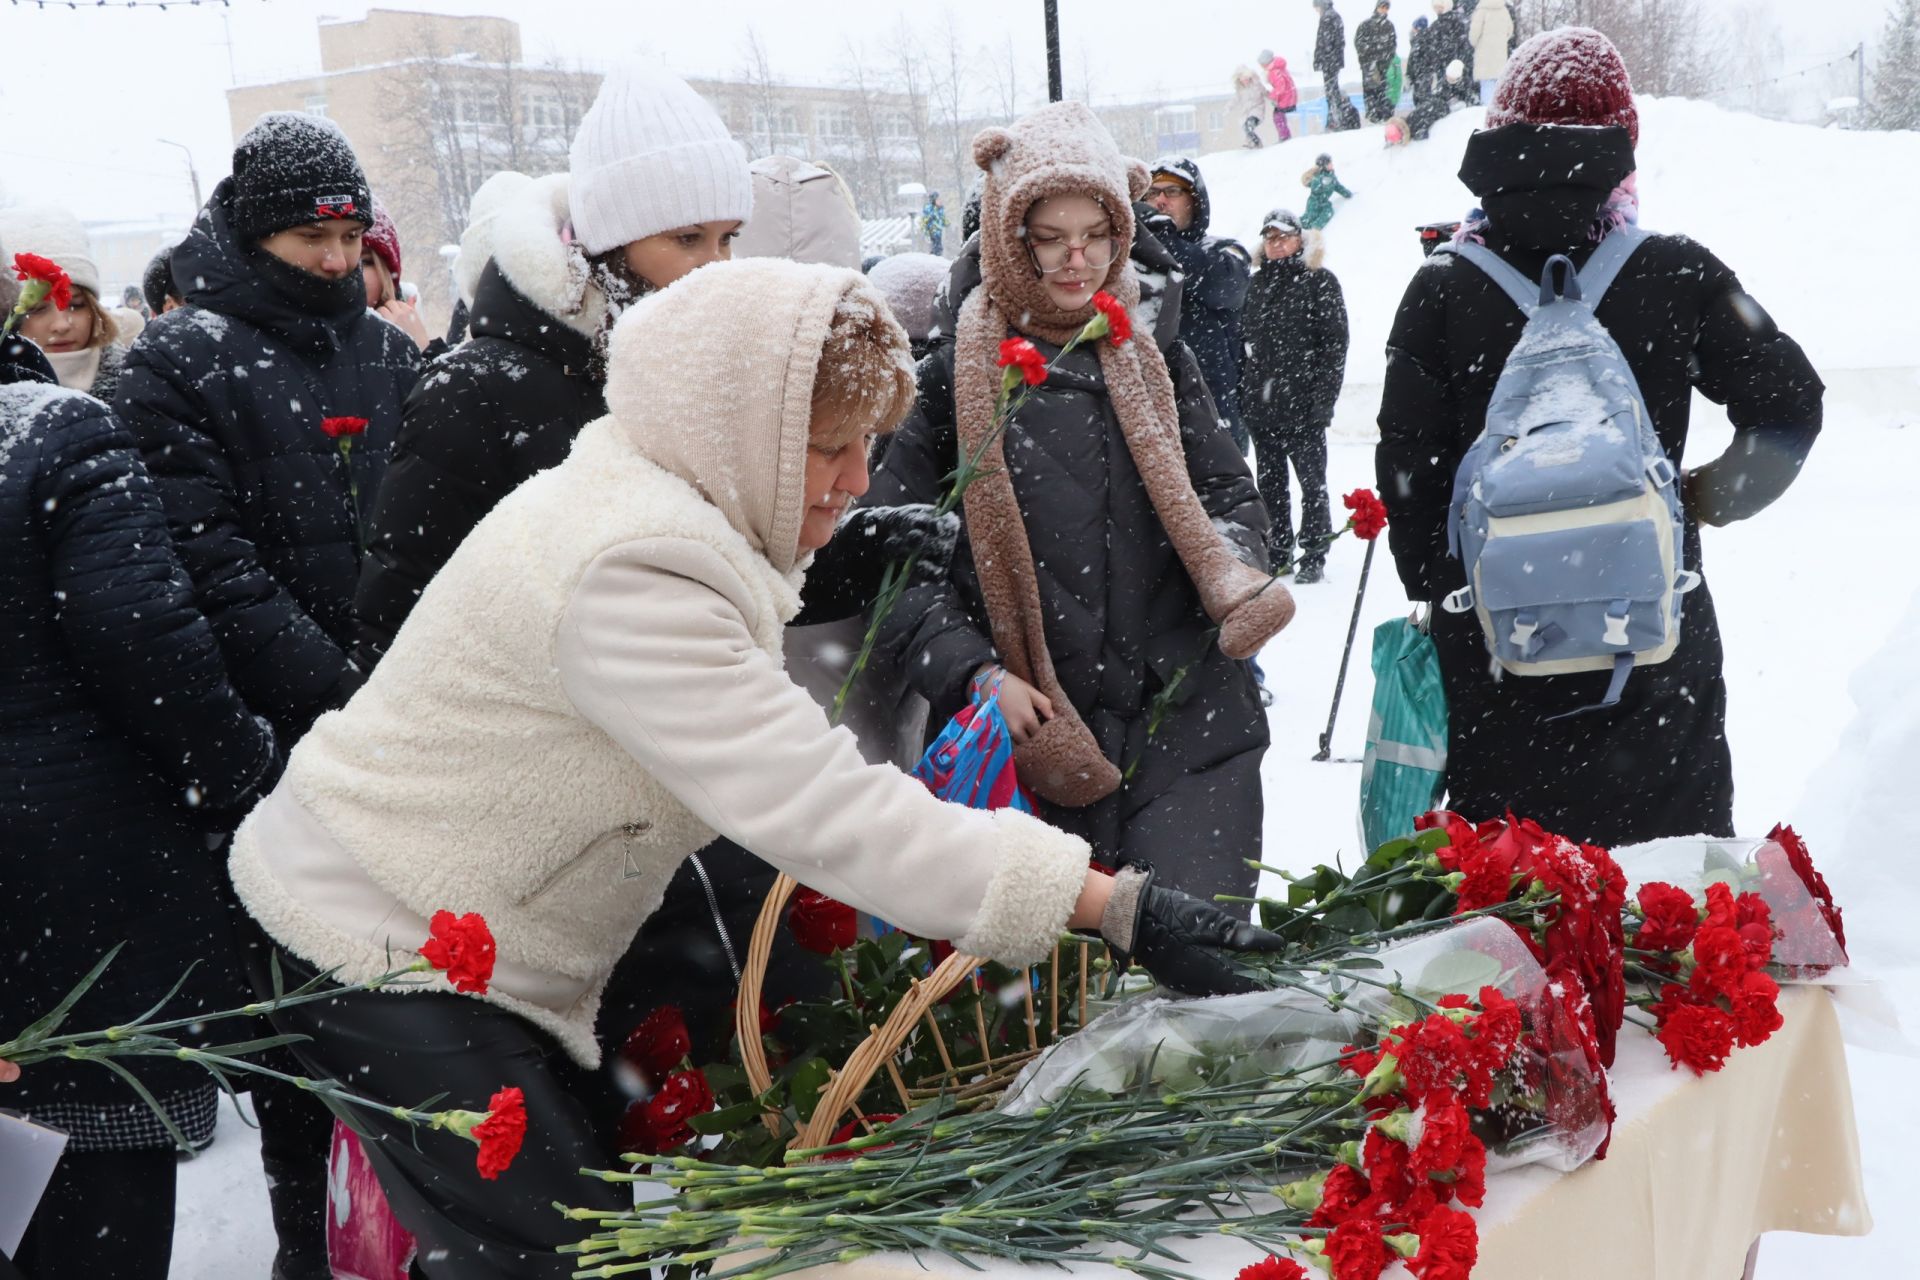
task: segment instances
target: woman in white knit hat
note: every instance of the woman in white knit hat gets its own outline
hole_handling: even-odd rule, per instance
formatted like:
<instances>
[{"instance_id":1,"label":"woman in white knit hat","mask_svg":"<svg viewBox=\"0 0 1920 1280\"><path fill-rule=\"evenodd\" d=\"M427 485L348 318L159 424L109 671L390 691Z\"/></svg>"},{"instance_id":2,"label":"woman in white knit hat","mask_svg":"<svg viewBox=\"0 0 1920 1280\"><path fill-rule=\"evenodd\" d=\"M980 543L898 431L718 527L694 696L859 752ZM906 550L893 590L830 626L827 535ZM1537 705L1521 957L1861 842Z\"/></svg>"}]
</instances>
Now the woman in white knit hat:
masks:
<instances>
[{"instance_id":1,"label":"woman in white knit hat","mask_svg":"<svg viewBox=\"0 0 1920 1280\"><path fill-rule=\"evenodd\" d=\"M312 1074L351 1080L360 1092L398 1103L440 1093L444 1108L484 1109L503 1085L524 1093L526 1144L497 1182L482 1180L464 1139L367 1114L368 1148L397 1217L419 1240L418 1265L432 1278L565 1277L578 1259L551 1251L580 1233L551 1204L617 1210L631 1189L579 1176L581 1167L613 1168L609 1135L583 1102L602 1051L594 1027L610 972L686 857L722 832L820 890L926 936L1017 966L1043 957L1068 927L1095 930L1174 989L1203 993L1246 989L1215 949L1275 947L1280 940L1142 877L1110 877L1088 868L1089 845L1013 809L989 812L945 804L897 769L864 763L856 746L782 670L779 647L811 560L867 485L866 445L906 414L914 395L905 334L857 271L766 260L710 265L622 318L610 345L609 414L586 426L563 463L525 484L484 518L450 560L364 688L299 743L279 784L236 833L229 867L239 895L295 984L321 972L358 982L413 960L436 909L483 914L498 946L489 988L463 997L440 976L399 992L355 992L272 1015Z\"/></svg>"},{"instance_id":2,"label":"woman in white knit hat","mask_svg":"<svg viewBox=\"0 0 1920 1280\"><path fill-rule=\"evenodd\" d=\"M18 332L39 346L53 366L62 386L112 403L123 359L116 323L100 300L101 279L86 231L77 218L65 209L43 206L0 210L0 241L7 243L10 253L31 253L51 260L67 272L73 286L71 304L63 310L49 299L22 319Z\"/></svg>"}]
</instances>

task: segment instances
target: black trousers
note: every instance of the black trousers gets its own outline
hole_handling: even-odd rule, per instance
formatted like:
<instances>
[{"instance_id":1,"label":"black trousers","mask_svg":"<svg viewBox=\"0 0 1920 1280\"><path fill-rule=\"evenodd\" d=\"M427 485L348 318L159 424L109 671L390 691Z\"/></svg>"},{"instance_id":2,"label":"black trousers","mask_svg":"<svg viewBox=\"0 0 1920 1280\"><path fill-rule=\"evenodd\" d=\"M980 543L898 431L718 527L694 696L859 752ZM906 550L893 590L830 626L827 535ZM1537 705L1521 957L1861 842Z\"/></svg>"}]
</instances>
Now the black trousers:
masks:
<instances>
[{"instance_id":1,"label":"black trousers","mask_svg":"<svg viewBox=\"0 0 1920 1280\"><path fill-rule=\"evenodd\" d=\"M1326 131L1330 132L1357 129L1360 125L1359 116L1345 92L1340 88L1338 72L1322 73L1327 113Z\"/></svg>"},{"instance_id":2,"label":"black trousers","mask_svg":"<svg viewBox=\"0 0 1920 1280\"><path fill-rule=\"evenodd\" d=\"M596 1075L577 1066L549 1035L511 1013L472 998L442 993L351 992L269 1015L277 1031L311 1037L292 1048L310 1076L337 1079L354 1093L386 1103L412 1105L441 1094L433 1109L485 1110L494 1091L510 1084L523 1090L528 1118L526 1142L511 1167L495 1181L482 1180L475 1166L476 1145L450 1133L415 1128L402 1120L356 1107L351 1114L371 1140L365 1144L395 1216L419 1241L416 1269L431 1280L541 1280L570 1276L578 1256L554 1253L555 1246L584 1237L585 1225L562 1218L553 1204L613 1210L632 1204L629 1187L580 1176L581 1168L617 1168L612 1132L594 1118L617 1115ZM310 980L314 970L283 952L278 957L289 986ZM263 947L248 949L251 979L262 992L268 989Z\"/></svg>"},{"instance_id":3,"label":"black trousers","mask_svg":"<svg viewBox=\"0 0 1920 1280\"><path fill-rule=\"evenodd\" d=\"M34 1280L64 1280L69 1277L111 1277L115 1280L167 1280L173 1243L178 1154L171 1148L117 1152L67 1153L61 1160L12 1262L19 1273Z\"/></svg>"},{"instance_id":4,"label":"black trousers","mask_svg":"<svg viewBox=\"0 0 1920 1280\"><path fill-rule=\"evenodd\" d=\"M1382 123L1392 117L1395 103L1389 98L1387 80L1387 63L1381 63L1369 68L1363 68L1363 91L1367 120L1374 123Z\"/></svg>"},{"instance_id":5,"label":"black trousers","mask_svg":"<svg viewBox=\"0 0 1920 1280\"><path fill-rule=\"evenodd\" d=\"M1298 538L1303 567L1319 567L1326 561L1326 538L1332 531L1327 473L1327 423L1279 426L1259 426L1252 429L1256 460L1257 484L1271 520L1270 553L1276 569L1293 556L1296 545L1288 471L1290 461L1302 491Z\"/></svg>"}]
</instances>

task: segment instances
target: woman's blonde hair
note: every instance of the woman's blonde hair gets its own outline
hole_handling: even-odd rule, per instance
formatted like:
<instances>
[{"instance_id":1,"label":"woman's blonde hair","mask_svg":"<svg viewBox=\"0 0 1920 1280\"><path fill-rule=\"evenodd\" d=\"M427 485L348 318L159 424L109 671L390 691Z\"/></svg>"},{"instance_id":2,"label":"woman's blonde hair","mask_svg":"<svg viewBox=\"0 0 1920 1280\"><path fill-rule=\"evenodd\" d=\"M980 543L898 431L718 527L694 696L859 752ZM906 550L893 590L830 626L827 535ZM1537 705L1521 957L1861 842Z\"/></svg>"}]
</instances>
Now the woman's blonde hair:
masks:
<instances>
[{"instance_id":1,"label":"woman's blonde hair","mask_svg":"<svg viewBox=\"0 0 1920 1280\"><path fill-rule=\"evenodd\" d=\"M397 285L393 275L380 255L368 250L372 260L370 264L363 261L362 265L363 271L370 268L376 271L381 284L380 301L382 305L396 300L398 296Z\"/></svg>"},{"instance_id":2,"label":"woman's blonde hair","mask_svg":"<svg viewBox=\"0 0 1920 1280\"><path fill-rule=\"evenodd\" d=\"M834 449L854 442L869 433L882 434L892 431L913 407L916 387L910 351L904 332L876 299L851 291L838 304L817 364L812 391L811 443L815 448Z\"/></svg>"},{"instance_id":3,"label":"woman's blonde hair","mask_svg":"<svg viewBox=\"0 0 1920 1280\"><path fill-rule=\"evenodd\" d=\"M115 342L118 336L118 327L117 323L92 291L82 286L74 286L73 291L75 305L84 307L91 317L92 327L88 348L103 348Z\"/></svg>"}]
</instances>

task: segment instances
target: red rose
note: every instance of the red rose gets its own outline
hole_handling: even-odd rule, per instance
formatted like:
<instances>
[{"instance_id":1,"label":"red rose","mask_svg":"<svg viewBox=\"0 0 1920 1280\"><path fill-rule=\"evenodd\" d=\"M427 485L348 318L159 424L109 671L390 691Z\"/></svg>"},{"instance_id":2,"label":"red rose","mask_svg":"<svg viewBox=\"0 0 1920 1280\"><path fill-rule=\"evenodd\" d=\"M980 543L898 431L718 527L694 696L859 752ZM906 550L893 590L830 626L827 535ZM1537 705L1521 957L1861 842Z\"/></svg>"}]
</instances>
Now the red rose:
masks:
<instances>
[{"instance_id":1,"label":"red rose","mask_svg":"<svg viewBox=\"0 0 1920 1280\"><path fill-rule=\"evenodd\" d=\"M1026 338L1013 337L1002 341L999 348L998 366L1004 368L1016 368L1028 386L1037 386L1044 382L1047 376L1047 361L1043 354Z\"/></svg>"},{"instance_id":2,"label":"red rose","mask_svg":"<svg viewBox=\"0 0 1920 1280\"><path fill-rule=\"evenodd\" d=\"M1365 541L1372 541L1384 530L1388 522L1386 507L1372 490L1362 488L1354 490L1342 499L1344 506L1352 512L1349 523L1356 537Z\"/></svg>"},{"instance_id":3,"label":"red rose","mask_svg":"<svg viewBox=\"0 0 1920 1280\"><path fill-rule=\"evenodd\" d=\"M331 438L337 439L361 435L368 427L368 420L360 417L342 416L340 417L323 417L321 425L323 432Z\"/></svg>"},{"instance_id":4,"label":"red rose","mask_svg":"<svg viewBox=\"0 0 1920 1280\"><path fill-rule=\"evenodd\" d=\"M1309 1225L1317 1227L1335 1226L1352 1216L1354 1210L1368 1199L1371 1189L1366 1178L1351 1166L1343 1163L1333 1166L1322 1186L1320 1203L1309 1220Z\"/></svg>"},{"instance_id":5,"label":"red rose","mask_svg":"<svg viewBox=\"0 0 1920 1280\"><path fill-rule=\"evenodd\" d=\"M1744 942L1734 928L1716 925L1702 926L1695 936L1692 950L1696 965L1688 982L1693 992L1703 999L1709 1000L1716 995L1730 995L1738 989L1742 978L1749 968L1747 951Z\"/></svg>"},{"instance_id":6,"label":"red rose","mask_svg":"<svg viewBox=\"0 0 1920 1280\"><path fill-rule=\"evenodd\" d=\"M488 1117L476 1125L472 1132L480 1144L476 1159L478 1170L483 1178L493 1180L506 1170L521 1149L527 1129L527 1120L522 1089L508 1086L496 1092L489 1101Z\"/></svg>"},{"instance_id":7,"label":"red rose","mask_svg":"<svg viewBox=\"0 0 1920 1280\"><path fill-rule=\"evenodd\" d=\"M1121 345L1132 336L1131 318L1126 308L1117 298L1105 291L1097 291L1092 298L1093 304L1099 313L1105 316L1108 322L1108 338L1115 347Z\"/></svg>"},{"instance_id":8,"label":"red rose","mask_svg":"<svg viewBox=\"0 0 1920 1280\"><path fill-rule=\"evenodd\" d=\"M1683 950L1691 944L1699 924L1699 910L1692 896L1670 884L1653 882L1641 886L1637 896L1643 919L1635 938L1635 947L1649 951L1674 952Z\"/></svg>"},{"instance_id":9,"label":"red rose","mask_svg":"<svg viewBox=\"0 0 1920 1280\"><path fill-rule=\"evenodd\" d=\"M680 1009L672 1004L654 1009L629 1035L621 1051L624 1058L656 1080L663 1080L690 1055L692 1047L689 1033Z\"/></svg>"},{"instance_id":10,"label":"red rose","mask_svg":"<svg viewBox=\"0 0 1920 1280\"><path fill-rule=\"evenodd\" d=\"M670 1075L651 1099L632 1104L623 1117L620 1128L620 1140L623 1150L646 1154L660 1154L682 1145L693 1135L688 1122L694 1117L714 1110L714 1098L704 1074L697 1070L687 1070Z\"/></svg>"},{"instance_id":11,"label":"red rose","mask_svg":"<svg viewBox=\"0 0 1920 1280\"><path fill-rule=\"evenodd\" d=\"M797 890L788 912L787 923L798 945L824 956L853 945L857 937L857 915L853 908L816 891L802 887Z\"/></svg>"},{"instance_id":12,"label":"red rose","mask_svg":"<svg viewBox=\"0 0 1920 1280\"><path fill-rule=\"evenodd\" d=\"M1698 1074L1721 1070L1733 1046L1736 1028L1733 1019L1716 1007L1691 1001L1680 987L1668 986L1663 992L1663 1001L1655 1007L1660 1022L1657 1037L1665 1049L1674 1068L1685 1065Z\"/></svg>"},{"instance_id":13,"label":"red rose","mask_svg":"<svg viewBox=\"0 0 1920 1280\"><path fill-rule=\"evenodd\" d=\"M1448 834L1448 843L1436 850L1435 856L1445 869L1451 871L1461 869L1461 860L1468 850L1478 845L1477 835L1474 825L1459 814L1445 810L1433 810L1415 819L1414 826L1416 831L1442 829Z\"/></svg>"},{"instance_id":14,"label":"red rose","mask_svg":"<svg viewBox=\"0 0 1920 1280\"><path fill-rule=\"evenodd\" d=\"M429 939L419 948L419 953L434 969L444 971L457 992L485 995L495 966L496 943L483 917L476 912L455 917L450 911L439 910L431 918Z\"/></svg>"},{"instance_id":15,"label":"red rose","mask_svg":"<svg viewBox=\"0 0 1920 1280\"><path fill-rule=\"evenodd\" d=\"M1308 1273L1296 1262L1271 1255L1259 1262L1249 1265L1236 1274L1235 1280L1309 1280Z\"/></svg>"},{"instance_id":16,"label":"red rose","mask_svg":"<svg viewBox=\"0 0 1920 1280\"><path fill-rule=\"evenodd\" d=\"M1474 1219L1468 1214L1442 1206L1434 1209L1413 1224L1420 1241L1419 1249L1407 1265L1420 1280L1468 1280L1477 1259L1477 1229Z\"/></svg>"},{"instance_id":17,"label":"red rose","mask_svg":"<svg viewBox=\"0 0 1920 1280\"><path fill-rule=\"evenodd\" d=\"M1777 1007L1779 989L1777 983L1766 973L1755 970L1743 975L1739 989L1729 995L1736 1042L1744 1047L1754 1047L1764 1042L1784 1024Z\"/></svg>"},{"instance_id":18,"label":"red rose","mask_svg":"<svg viewBox=\"0 0 1920 1280\"><path fill-rule=\"evenodd\" d=\"M1836 905L1827 882L1814 865L1804 842L1788 825L1777 825L1767 836L1785 853L1791 870L1817 902L1821 913L1844 954L1846 946L1841 909ZM1762 854L1768 852L1763 845Z\"/></svg>"},{"instance_id":19,"label":"red rose","mask_svg":"<svg viewBox=\"0 0 1920 1280\"><path fill-rule=\"evenodd\" d=\"M72 300L72 285L68 273L53 260L31 253L19 253L14 256L14 267L18 281L40 281L48 285L47 296L57 309L64 311L70 308Z\"/></svg>"},{"instance_id":20,"label":"red rose","mask_svg":"<svg viewBox=\"0 0 1920 1280\"><path fill-rule=\"evenodd\" d=\"M1331 1263L1333 1280L1377 1280L1393 1256L1384 1241L1381 1222L1372 1218L1363 1217L1350 1219L1336 1227L1326 1238L1325 1253Z\"/></svg>"}]
</instances>

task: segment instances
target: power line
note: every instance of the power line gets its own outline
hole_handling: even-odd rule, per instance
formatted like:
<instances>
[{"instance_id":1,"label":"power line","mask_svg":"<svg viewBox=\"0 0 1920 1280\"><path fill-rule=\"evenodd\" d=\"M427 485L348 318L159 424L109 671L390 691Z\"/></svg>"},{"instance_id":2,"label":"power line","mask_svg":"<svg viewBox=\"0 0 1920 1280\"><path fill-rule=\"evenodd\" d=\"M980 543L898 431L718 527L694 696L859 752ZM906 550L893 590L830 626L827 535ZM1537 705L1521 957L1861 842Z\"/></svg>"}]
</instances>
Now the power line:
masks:
<instances>
[{"instance_id":1,"label":"power line","mask_svg":"<svg viewBox=\"0 0 1920 1280\"><path fill-rule=\"evenodd\" d=\"M218 5L230 8L230 0L9 0L15 8L30 2L41 10L64 6L71 10L86 8L156 8L161 10Z\"/></svg>"},{"instance_id":2,"label":"power line","mask_svg":"<svg viewBox=\"0 0 1920 1280\"><path fill-rule=\"evenodd\" d=\"M1861 50L1857 48L1812 66L1739 85L1713 88L1705 91L1699 96L1710 97L1739 92L1810 74L1834 66L1855 61L1862 56Z\"/></svg>"}]
</instances>

